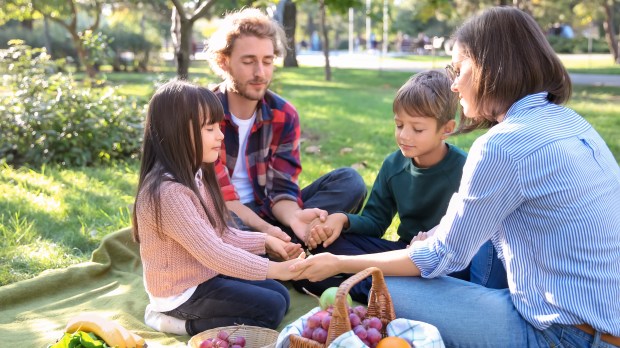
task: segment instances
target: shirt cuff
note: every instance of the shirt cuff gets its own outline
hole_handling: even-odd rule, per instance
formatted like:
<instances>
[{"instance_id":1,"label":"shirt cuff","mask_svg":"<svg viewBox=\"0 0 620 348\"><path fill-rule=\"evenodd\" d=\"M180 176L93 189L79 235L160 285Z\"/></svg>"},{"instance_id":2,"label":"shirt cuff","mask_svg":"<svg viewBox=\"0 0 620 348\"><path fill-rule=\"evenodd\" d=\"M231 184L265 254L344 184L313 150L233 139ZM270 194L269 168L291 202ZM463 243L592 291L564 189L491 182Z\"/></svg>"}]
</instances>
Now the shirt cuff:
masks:
<instances>
[{"instance_id":1,"label":"shirt cuff","mask_svg":"<svg viewBox=\"0 0 620 348\"><path fill-rule=\"evenodd\" d=\"M413 242L408 251L408 255L411 261L420 269L422 278L433 278L439 275L437 272L437 266L439 265L440 261L436 254L432 249L432 238L426 240Z\"/></svg>"}]
</instances>

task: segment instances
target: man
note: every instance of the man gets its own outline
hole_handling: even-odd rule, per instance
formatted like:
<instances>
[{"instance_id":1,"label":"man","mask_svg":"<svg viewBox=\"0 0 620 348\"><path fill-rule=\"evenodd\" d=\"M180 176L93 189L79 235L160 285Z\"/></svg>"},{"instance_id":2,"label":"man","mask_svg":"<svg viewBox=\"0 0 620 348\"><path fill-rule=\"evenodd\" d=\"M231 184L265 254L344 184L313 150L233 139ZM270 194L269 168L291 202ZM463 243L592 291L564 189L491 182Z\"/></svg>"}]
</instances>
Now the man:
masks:
<instances>
[{"instance_id":1,"label":"man","mask_svg":"<svg viewBox=\"0 0 620 348\"><path fill-rule=\"evenodd\" d=\"M305 242L308 226L334 212L358 212L362 205L366 194L366 186L360 175L352 168L340 168L325 175L301 191L298 185L298 177L301 171L299 117L295 108L285 100L268 89L272 78L274 60L285 52L283 45L285 36L281 27L259 10L250 8L229 14L209 41L207 50L211 67L224 80L214 90L222 102L226 119L220 123L225 136L216 170L222 191L228 207L241 227L270 234L287 241ZM291 249L289 255L293 258L299 249ZM281 228L287 230L290 236L283 232Z\"/></svg>"}]
</instances>

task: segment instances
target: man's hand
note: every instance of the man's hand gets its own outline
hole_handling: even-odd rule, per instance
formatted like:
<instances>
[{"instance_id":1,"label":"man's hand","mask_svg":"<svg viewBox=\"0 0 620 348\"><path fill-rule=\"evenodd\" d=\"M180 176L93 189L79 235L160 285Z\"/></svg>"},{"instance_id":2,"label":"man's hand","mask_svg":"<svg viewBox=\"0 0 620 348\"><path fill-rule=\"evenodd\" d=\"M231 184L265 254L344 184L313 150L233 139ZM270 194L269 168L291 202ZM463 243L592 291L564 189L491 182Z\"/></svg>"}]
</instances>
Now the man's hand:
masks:
<instances>
[{"instance_id":1,"label":"man's hand","mask_svg":"<svg viewBox=\"0 0 620 348\"><path fill-rule=\"evenodd\" d=\"M291 218L290 223L290 227L298 238L305 239L308 227L314 220L318 218L320 222L325 222L327 218L328 214L326 211L318 208L307 208L309 209L298 210L294 212Z\"/></svg>"},{"instance_id":2,"label":"man's hand","mask_svg":"<svg viewBox=\"0 0 620 348\"><path fill-rule=\"evenodd\" d=\"M310 225L310 229L307 234L305 242L309 249L313 249L322 243L324 248L330 245L340 236L343 226L347 223L348 219L346 215L342 213L336 213L328 216L324 223L314 223Z\"/></svg>"},{"instance_id":3,"label":"man's hand","mask_svg":"<svg viewBox=\"0 0 620 348\"><path fill-rule=\"evenodd\" d=\"M307 279L314 282L323 280L331 276L341 273L339 269L339 261L338 256L330 253L322 253L313 255L304 260L300 261L289 266L289 270L293 273L298 274L294 279L296 280L301 279Z\"/></svg>"},{"instance_id":4,"label":"man's hand","mask_svg":"<svg viewBox=\"0 0 620 348\"><path fill-rule=\"evenodd\" d=\"M291 238L289 235L282 231L280 227L275 226L268 224L267 225L267 226L261 229L260 232L262 232L279 239L285 242L290 242Z\"/></svg>"}]
</instances>

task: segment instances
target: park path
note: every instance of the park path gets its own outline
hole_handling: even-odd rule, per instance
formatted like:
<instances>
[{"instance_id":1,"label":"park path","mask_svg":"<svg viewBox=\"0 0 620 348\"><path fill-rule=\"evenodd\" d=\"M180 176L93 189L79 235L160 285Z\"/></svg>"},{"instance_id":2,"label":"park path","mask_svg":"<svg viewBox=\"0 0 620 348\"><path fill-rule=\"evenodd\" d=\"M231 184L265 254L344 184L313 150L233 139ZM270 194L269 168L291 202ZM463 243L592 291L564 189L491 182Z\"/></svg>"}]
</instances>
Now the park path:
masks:
<instances>
[{"instance_id":1,"label":"park path","mask_svg":"<svg viewBox=\"0 0 620 348\"><path fill-rule=\"evenodd\" d=\"M336 51L330 53L330 65L335 68L343 68L366 69L390 71L417 72L427 69L439 69L445 66L444 60L423 62L404 59L397 59L391 54L384 56L380 54L356 53L349 54L348 52ZM570 73L573 84L580 85L607 86L620 87L620 75L583 74ZM302 52L297 54L298 63L303 66L324 66L324 58L322 52Z\"/></svg>"}]
</instances>

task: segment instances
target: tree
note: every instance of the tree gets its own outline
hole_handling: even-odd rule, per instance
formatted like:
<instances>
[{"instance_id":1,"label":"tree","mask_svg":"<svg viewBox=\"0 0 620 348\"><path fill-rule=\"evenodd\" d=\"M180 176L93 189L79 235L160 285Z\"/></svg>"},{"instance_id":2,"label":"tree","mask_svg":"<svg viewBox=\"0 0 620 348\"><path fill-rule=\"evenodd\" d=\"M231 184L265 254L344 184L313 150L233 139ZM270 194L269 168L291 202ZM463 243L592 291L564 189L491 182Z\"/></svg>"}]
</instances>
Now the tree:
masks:
<instances>
[{"instance_id":1,"label":"tree","mask_svg":"<svg viewBox=\"0 0 620 348\"><path fill-rule=\"evenodd\" d=\"M322 48L325 59L325 81L331 81L331 68L329 58L329 46L328 29L326 25L328 8L330 12L343 15L347 13L349 8L358 8L362 6L361 0L319 0L319 7L320 25L322 40Z\"/></svg>"},{"instance_id":2,"label":"tree","mask_svg":"<svg viewBox=\"0 0 620 348\"><path fill-rule=\"evenodd\" d=\"M94 32L99 26L101 12L102 0L81 1L71 0L49 0L43 1L9 0L2 6L7 9L1 12L0 19L0 23L10 19L26 20L30 19L43 17L53 21L59 24L69 32L71 38L77 53L78 58L82 66L84 66L88 76L94 78L97 72L92 62L89 58L89 53L84 44L84 39L85 33ZM86 12L90 18L94 18L93 22L84 30L78 29L78 15L81 10Z\"/></svg>"},{"instance_id":3,"label":"tree","mask_svg":"<svg viewBox=\"0 0 620 348\"><path fill-rule=\"evenodd\" d=\"M172 10L172 18L171 32L172 40L175 50L175 57L177 65L177 76L181 79L187 79L190 62L190 56L192 53L192 34L193 26L196 20L206 15L217 0L195 1L195 8L190 16L184 7L184 4L179 0L171 0L174 6Z\"/></svg>"},{"instance_id":4,"label":"tree","mask_svg":"<svg viewBox=\"0 0 620 348\"><path fill-rule=\"evenodd\" d=\"M617 11L614 11L615 1L613 0L604 0L602 5L604 9L605 15L605 19L603 25L605 32L605 37L610 49L610 52L612 55L616 64L620 64L620 59L619 44L615 31L614 18L614 14Z\"/></svg>"},{"instance_id":5,"label":"tree","mask_svg":"<svg viewBox=\"0 0 620 348\"><path fill-rule=\"evenodd\" d=\"M295 3L291 0L280 0L278 7L278 12L279 18L277 19L281 22L286 35L286 45L287 43L286 53L283 64L284 67L298 67L298 63L296 57L296 46L295 37L297 22L297 8Z\"/></svg>"}]
</instances>

